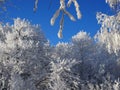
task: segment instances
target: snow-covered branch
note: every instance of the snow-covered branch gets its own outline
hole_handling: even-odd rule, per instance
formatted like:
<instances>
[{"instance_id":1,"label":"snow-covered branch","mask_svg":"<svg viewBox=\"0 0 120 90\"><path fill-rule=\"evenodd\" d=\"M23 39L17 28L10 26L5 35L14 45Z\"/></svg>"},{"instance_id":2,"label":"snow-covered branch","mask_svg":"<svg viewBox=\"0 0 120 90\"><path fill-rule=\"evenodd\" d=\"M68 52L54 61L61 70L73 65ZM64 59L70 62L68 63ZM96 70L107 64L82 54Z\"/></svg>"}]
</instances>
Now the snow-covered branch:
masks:
<instances>
[{"instance_id":1,"label":"snow-covered branch","mask_svg":"<svg viewBox=\"0 0 120 90\"><path fill-rule=\"evenodd\" d=\"M53 16L50 21L50 24L53 26L56 20L60 13L61 12L62 12L62 16L60 22L60 27L58 33L58 37L61 38L63 37L62 33L64 22L64 16L66 15L71 19L69 20L75 21L75 19L72 14L69 13L66 9L66 5L65 0L58 0L60 1L60 5L58 10L57 10ZM79 5L77 1L78 0L68 0L67 7L71 7L70 6L73 2L76 10L76 12L77 18L80 19L81 17L81 13L79 9ZM35 0L34 11L36 11L38 3L38 0Z\"/></svg>"}]
</instances>

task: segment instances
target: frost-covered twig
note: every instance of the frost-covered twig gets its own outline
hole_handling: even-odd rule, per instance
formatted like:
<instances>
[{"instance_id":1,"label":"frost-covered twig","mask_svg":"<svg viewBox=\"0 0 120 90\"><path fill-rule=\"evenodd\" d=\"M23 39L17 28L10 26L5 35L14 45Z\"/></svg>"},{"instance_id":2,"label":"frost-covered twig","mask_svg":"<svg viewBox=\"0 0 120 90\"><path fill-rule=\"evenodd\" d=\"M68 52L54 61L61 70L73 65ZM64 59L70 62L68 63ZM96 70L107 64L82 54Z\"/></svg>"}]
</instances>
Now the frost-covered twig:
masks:
<instances>
[{"instance_id":1,"label":"frost-covered twig","mask_svg":"<svg viewBox=\"0 0 120 90\"><path fill-rule=\"evenodd\" d=\"M60 0L60 6L58 10L56 12L51 19L51 23L50 21L51 25L54 25L56 19L59 15L60 12L62 12L62 17L60 21L60 28L58 33L58 37L61 38L62 38L62 33L64 21L64 15L66 15L71 19L69 20L75 21L75 18L66 10L65 1L66 0ZM77 4L76 3L76 5L77 5Z\"/></svg>"},{"instance_id":2,"label":"frost-covered twig","mask_svg":"<svg viewBox=\"0 0 120 90\"><path fill-rule=\"evenodd\" d=\"M56 18L59 16L60 10L59 8L55 13L51 19L51 23L50 21L51 25L54 25Z\"/></svg>"},{"instance_id":3,"label":"frost-covered twig","mask_svg":"<svg viewBox=\"0 0 120 90\"><path fill-rule=\"evenodd\" d=\"M80 10L79 9L79 5L77 1L75 0L69 0L67 4L67 5L69 8L72 3L73 2L76 9L77 18L80 19L82 15L81 14Z\"/></svg>"},{"instance_id":4,"label":"frost-covered twig","mask_svg":"<svg viewBox=\"0 0 120 90\"><path fill-rule=\"evenodd\" d=\"M60 21L60 28L58 33L58 37L61 38L63 37L62 33L64 21L64 14L63 12L62 17Z\"/></svg>"},{"instance_id":5,"label":"frost-covered twig","mask_svg":"<svg viewBox=\"0 0 120 90\"><path fill-rule=\"evenodd\" d=\"M76 20L68 11L64 10L63 10L66 15L71 19L69 20L76 21Z\"/></svg>"},{"instance_id":6,"label":"frost-covered twig","mask_svg":"<svg viewBox=\"0 0 120 90\"><path fill-rule=\"evenodd\" d=\"M38 0L35 0L35 3L33 11L36 12L36 11L38 7Z\"/></svg>"}]
</instances>

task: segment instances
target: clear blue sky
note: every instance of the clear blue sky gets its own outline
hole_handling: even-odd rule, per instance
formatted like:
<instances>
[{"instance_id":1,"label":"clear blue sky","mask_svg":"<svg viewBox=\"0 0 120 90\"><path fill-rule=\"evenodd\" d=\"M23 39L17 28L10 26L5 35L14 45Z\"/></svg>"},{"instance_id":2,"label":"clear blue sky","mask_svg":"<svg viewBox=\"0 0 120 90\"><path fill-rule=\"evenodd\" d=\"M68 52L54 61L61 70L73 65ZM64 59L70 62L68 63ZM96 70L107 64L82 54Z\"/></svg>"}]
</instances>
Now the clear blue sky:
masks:
<instances>
[{"instance_id":1,"label":"clear blue sky","mask_svg":"<svg viewBox=\"0 0 120 90\"><path fill-rule=\"evenodd\" d=\"M38 8L36 13L33 12L34 2L34 0L11 0L14 6L8 8L8 14L10 18L14 18L19 17L23 19L24 18L28 19L32 24L40 24L41 28L45 35L48 40L50 40L51 44L53 45L59 42L66 42L70 41L72 36L76 34L81 30L83 30L89 33L92 37L96 34L99 29L100 25L97 24L96 15L97 12L102 12L107 14L111 14L112 10L109 7L105 2L105 0L78 0L80 7L80 8L82 15L82 19L75 21L77 22L72 22L66 15L65 18L63 34L63 39L59 39L57 36L57 33L59 29L59 24L60 16L56 21L54 26L51 26L50 24L50 20L54 13L59 7L59 0L52 0L52 1L51 7L49 3L51 0L39 0ZM76 18L75 9L73 5L72 5L70 9L68 9L71 14L73 14Z\"/></svg>"}]
</instances>

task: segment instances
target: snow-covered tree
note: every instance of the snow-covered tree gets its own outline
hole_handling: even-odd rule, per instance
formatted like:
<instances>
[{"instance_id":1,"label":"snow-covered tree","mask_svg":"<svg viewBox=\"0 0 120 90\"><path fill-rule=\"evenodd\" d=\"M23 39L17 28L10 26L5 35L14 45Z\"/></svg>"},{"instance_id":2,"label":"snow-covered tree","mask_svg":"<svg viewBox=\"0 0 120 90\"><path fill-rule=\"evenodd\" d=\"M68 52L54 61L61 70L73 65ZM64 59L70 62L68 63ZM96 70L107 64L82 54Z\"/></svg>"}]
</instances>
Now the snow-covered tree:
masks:
<instances>
[{"instance_id":1,"label":"snow-covered tree","mask_svg":"<svg viewBox=\"0 0 120 90\"><path fill-rule=\"evenodd\" d=\"M56 83L56 87L55 85L53 90L71 90L71 89L75 90L79 90L79 87L80 79L78 74L71 71L73 70L71 70L78 62L71 57L72 47L71 49L71 44L67 43L65 43L61 42L63 43L58 43L53 49L52 57L54 61L53 62L55 63L52 63L53 68L54 66L52 76L55 77L51 80L56 82L53 83L57 82Z\"/></svg>"},{"instance_id":2,"label":"snow-covered tree","mask_svg":"<svg viewBox=\"0 0 120 90\"><path fill-rule=\"evenodd\" d=\"M119 12L120 8L119 6L120 0L106 0L106 1L109 5L112 8L116 11L118 11L114 14L116 15L107 15L100 12L97 13L97 19L99 24L101 24L101 26L100 30L95 36L96 41L98 48L99 52L97 58L98 62L98 66L100 66L100 68L97 68L101 71L100 72L102 71L104 72L100 74L99 72L98 77L99 76L98 78L101 78L102 85L102 89L105 90L107 89L112 90L112 89L115 90L119 90L120 87L116 85L117 83L118 85L119 81L116 83L116 81L119 77L119 75L118 68L120 67L118 63L119 63L120 50L119 46L120 48L119 40L120 42L120 10Z\"/></svg>"},{"instance_id":3,"label":"snow-covered tree","mask_svg":"<svg viewBox=\"0 0 120 90\"><path fill-rule=\"evenodd\" d=\"M75 60L69 59L63 59L63 60L59 58L57 58L54 60L55 61L51 63L52 67L52 71L53 71L51 74L51 82L53 83L52 86L52 90L73 90L71 89L75 90L79 90L79 84L80 82L79 75L77 75L77 74L72 72L71 69L76 63Z\"/></svg>"},{"instance_id":4,"label":"snow-covered tree","mask_svg":"<svg viewBox=\"0 0 120 90\"><path fill-rule=\"evenodd\" d=\"M49 74L50 70L50 60L48 52L49 46L49 45L43 34L40 29L38 25L31 25L28 21L17 18L17 19L14 20L14 24L12 25L7 24L3 26L1 24L0 29L0 58L0 63L2 68L0 68L1 75L0 82L1 80L0 89L2 90L5 88L8 90L37 90L40 88L47 88L47 86L48 82L46 80L46 84L44 84L46 79ZM39 90L43 90L45 89L41 89Z\"/></svg>"},{"instance_id":5,"label":"snow-covered tree","mask_svg":"<svg viewBox=\"0 0 120 90\"><path fill-rule=\"evenodd\" d=\"M80 74L81 79L85 79L86 80L91 76L93 72L91 70L95 68L93 66L92 68L93 61L94 63L94 59L93 56L94 58L96 54L95 49L96 46L95 46L94 42L89 35L90 34L85 33L87 32L82 31L81 30L78 34L72 37L72 51L71 53L73 57L71 58L74 58L78 63L79 61L78 65L77 65L73 68L73 72L74 71Z\"/></svg>"},{"instance_id":6,"label":"snow-covered tree","mask_svg":"<svg viewBox=\"0 0 120 90\"><path fill-rule=\"evenodd\" d=\"M100 32L97 33L96 37L97 39L100 43L101 44L105 45L108 50L109 53L115 53L117 54L120 50L120 42L119 44L120 38L120 13L119 8L117 8L118 12L114 15L110 16L102 13L101 12L97 13L97 15L98 23L101 24ZM119 2L120 4L120 0L106 0L106 1L110 6L111 7L113 8L118 5Z\"/></svg>"},{"instance_id":7,"label":"snow-covered tree","mask_svg":"<svg viewBox=\"0 0 120 90\"><path fill-rule=\"evenodd\" d=\"M5 24L7 25L0 25L0 90L119 90L120 88L120 80L119 82L120 74L119 70L120 66L120 14L119 9L117 5L119 5L120 0L106 0L110 7L116 10L116 14L111 16L101 13L102 12L97 13L98 22L101 26L100 31L95 35L95 39L91 38L87 32L81 31L72 37L71 42L65 43L59 43L54 46L50 46L50 44L40 29L39 25L31 25L31 23L25 19L21 20L20 18L14 19L14 25ZM62 34L63 24L65 15L69 16L70 19L74 21L76 19L67 11L67 7L74 3L76 10L78 19L82 16L79 10L79 6L76 0L60 0L60 6L56 12L53 16L51 20L51 24L53 25L60 12L62 12L62 17L60 23L60 30L58 35L61 39ZM34 11L36 11L38 2L40 0L35 0L35 4ZM6 0L0 0L0 3L6 2Z\"/></svg>"}]
</instances>

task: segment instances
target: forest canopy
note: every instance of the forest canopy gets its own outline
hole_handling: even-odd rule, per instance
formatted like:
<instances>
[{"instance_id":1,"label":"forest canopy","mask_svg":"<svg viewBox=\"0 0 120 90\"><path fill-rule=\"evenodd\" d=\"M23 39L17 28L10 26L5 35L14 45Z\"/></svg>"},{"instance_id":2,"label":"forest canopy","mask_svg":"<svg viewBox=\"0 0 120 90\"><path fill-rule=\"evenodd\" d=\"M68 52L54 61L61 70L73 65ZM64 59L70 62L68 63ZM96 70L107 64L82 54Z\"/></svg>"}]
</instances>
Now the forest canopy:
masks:
<instances>
[{"instance_id":1,"label":"forest canopy","mask_svg":"<svg viewBox=\"0 0 120 90\"><path fill-rule=\"evenodd\" d=\"M17 18L13 20L14 22L13 24L9 24L9 22L5 24L0 24L0 90L120 90L120 80L119 82L120 74L119 70L120 68L120 15L119 6L120 0L105 0L112 9L116 11L114 15L108 15L98 11L96 17L100 26L99 30L93 38L86 32L82 30L75 35L71 37L71 41L67 42L60 42L55 45L51 45L49 40L45 36L41 28L38 24L34 25L28 20L26 19ZM70 19L74 21L74 18L66 10L64 5L66 5L65 0L60 0L60 7L55 14L51 20L52 24L53 25L57 17L59 12L61 11L66 14L70 17ZM75 5L78 17L79 18L82 16L78 10L78 6L77 0L68 0L68 7L72 2L76 4ZM7 3L7 0L0 0L1 8L4 7L3 3ZM36 0L34 10L38 9L37 6L41 1ZM60 33L63 28L61 25L63 25L63 17L60 26ZM60 36L61 38L61 33Z\"/></svg>"}]
</instances>

